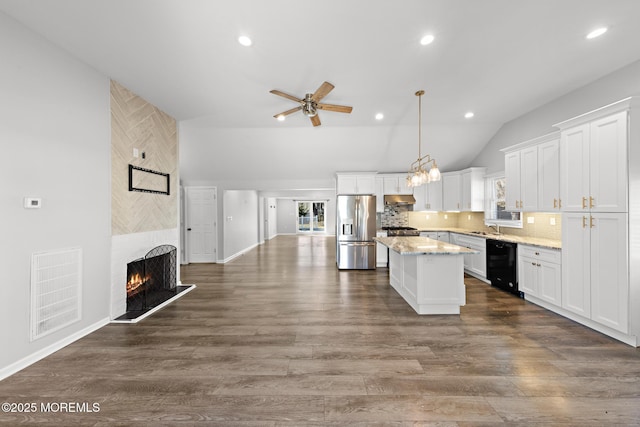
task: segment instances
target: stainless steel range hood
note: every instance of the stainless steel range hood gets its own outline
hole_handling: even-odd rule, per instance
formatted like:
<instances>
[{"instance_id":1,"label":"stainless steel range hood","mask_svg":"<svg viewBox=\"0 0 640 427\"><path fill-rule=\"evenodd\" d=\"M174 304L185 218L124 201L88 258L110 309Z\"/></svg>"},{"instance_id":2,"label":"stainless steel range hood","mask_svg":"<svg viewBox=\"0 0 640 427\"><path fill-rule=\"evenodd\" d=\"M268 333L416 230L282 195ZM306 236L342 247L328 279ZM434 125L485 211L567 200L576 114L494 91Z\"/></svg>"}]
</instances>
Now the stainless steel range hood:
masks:
<instances>
[{"instance_id":1,"label":"stainless steel range hood","mask_svg":"<svg viewBox=\"0 0 640 427\"><path fill-rule=\"evenodd\" d=\"M413 195L384 195L384 205L414 205L416 201Z\"/></svg>"}]
</instances>

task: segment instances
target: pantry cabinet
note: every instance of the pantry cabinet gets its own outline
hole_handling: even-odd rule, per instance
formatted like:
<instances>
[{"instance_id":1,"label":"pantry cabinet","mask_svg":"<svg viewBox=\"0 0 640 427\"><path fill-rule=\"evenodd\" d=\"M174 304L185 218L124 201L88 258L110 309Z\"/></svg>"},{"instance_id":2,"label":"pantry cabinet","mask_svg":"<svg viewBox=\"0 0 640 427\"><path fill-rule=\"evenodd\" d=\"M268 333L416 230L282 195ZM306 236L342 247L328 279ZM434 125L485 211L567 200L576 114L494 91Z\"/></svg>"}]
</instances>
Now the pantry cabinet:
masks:
<instances>
[{"instance_id":1,"label":"pantry cabinet","mask_svg":"<svg viewBox=\"0 0 640 427\"><path fill-rule=\"evenodd\" d=\"M575 126L562 131L560 148L561 174L561 195L563 211L580 212L596 211L601 212L627 212L627 183L628 179L627 156L627 110Z\"/></svg>"},{"instance_id":2,"label":"pantry cabinet","mask_svg":"<svg viewBox=\"0 0 640 427\"><path fill-rule=\"evenodd\" d=\"M634 345L639 345L640 327L640 266L631 261L640 257L638 246L632 243L640 240L640 228L637 220L640 216L640 187L634 184L640 177L640 153L638 149L640 125L629 119L637 116L640 104L638 97L631 97L555 125L561 130L560 151L560 171L562 223L562 307L570 317L604 333Z\"/></svg>"},{"instance_id":3,"label":"pantry cabinet","mask_svg":"<svg viewBox=\"0 0 640 427\"><path fill-rule=\"evenodd\" d=\"M629 292L628 265L628 213L606 213L594 212L588 213L566 212L562 215L562 272L563 293L562 298L562 308L611 328L624 333L628 331Z\"/></svg>"}]
</instances>

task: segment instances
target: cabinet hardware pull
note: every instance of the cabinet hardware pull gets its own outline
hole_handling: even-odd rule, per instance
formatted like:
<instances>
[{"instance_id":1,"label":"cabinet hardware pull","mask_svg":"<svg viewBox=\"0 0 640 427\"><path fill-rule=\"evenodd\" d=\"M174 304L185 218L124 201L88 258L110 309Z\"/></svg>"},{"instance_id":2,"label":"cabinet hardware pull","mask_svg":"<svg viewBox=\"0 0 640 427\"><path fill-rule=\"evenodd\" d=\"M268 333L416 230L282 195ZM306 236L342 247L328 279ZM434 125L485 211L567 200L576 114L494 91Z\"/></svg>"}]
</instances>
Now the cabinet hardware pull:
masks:
<instances>
[{"instance_id":1,"label":"cabinet hardware pull","mask_svg":"<svg viewBox=\"0 0 640 427\"><path fill-rule=\"evenodd\" d=\"M594 208L594 197L591 196L589 197L590 201L590 208Z\"/></svg>"},{"instance_id":2,"label":"cabinet hardware pull","mask_svg":"<svg viewBox=\"0 0 640 427\"><path fill-rule=\"evenodd\" d=\"M553 207L555 208L559 207L557 206L557 202L558 202L556 198L554 198L553 201Z\"/></svg>"},{"instance_id":3,"label":"cabinet hardware pull","mask_svg":"<svg viewBox=\"0 0 640 427\"><path fill-rule=\"evenodd\" d=\"M535 265L539 267L542 265L538 263Z\"/></svg>"},{"instance_id":4,"label":"cabinet hardware pull","mask_svg":"<svg viewBox=\"0 0 640 427\"><path fill-rule=\"evenodd\" d=\"M590 228L594 228L595 227L592 215L590 218Z\"/></svg>"},{"instance_id":5,"label":"cabinet hardware pull","mask_svg":"<svg viewBox=\"0 0 640 427\"><path fill-rule=\"evenodd\" d=\"M561 199L558 199L558 208L561 208Z\"/></svg>"},{"instance_id":6,"label":"cabinet hardware pull","mask_svg":"<svg viewBox=\"0 0 640 427\"><path fill-rule=\"evenodd\" d=\"M534 266L537 264L534 262L532 262L532 265Z\"/></svg>"},{"instance_id":7,"label":"cabinet hardware pull","mask_svg":"<svg viewBox=\"0 0 640 427\"><path fill-rule=\"evenodd\" d=\"M586 221L587 219L584 215L582 218L582 227L585 228L586 228Z\"/></svg>"},{"instance_id":8,"label":"cabinet hardware pull","mask_svg":"<svg viewBox=\"0 0 640 427\"><path fill-rule=\"evenodd\" d=\"M539 256L541 254L539 252L535 252L535 255Z\"/></svg>"},{"instance_id":9,"label":"cabinet hardware pull","mask_svg":"<svg viewBox=\"0 0 640 427\"><path fill-rule=\"evenodd\" d=\"M587 199L586 197L582 197L582 208L585 209L587 208Z\"/></svg>"}]
</instances>

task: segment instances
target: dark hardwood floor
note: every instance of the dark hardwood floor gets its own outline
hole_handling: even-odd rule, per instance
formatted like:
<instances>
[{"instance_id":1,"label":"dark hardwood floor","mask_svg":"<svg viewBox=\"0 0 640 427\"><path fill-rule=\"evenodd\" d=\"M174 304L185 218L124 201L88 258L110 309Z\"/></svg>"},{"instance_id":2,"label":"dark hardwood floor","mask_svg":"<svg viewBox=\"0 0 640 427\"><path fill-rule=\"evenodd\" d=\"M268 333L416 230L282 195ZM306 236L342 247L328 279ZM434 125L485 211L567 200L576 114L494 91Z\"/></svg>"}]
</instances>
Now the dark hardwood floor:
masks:
<instances>
[{"instance_id":1,"label":"dark hardwood floor","mask_svg":"<svg viewBox=\"0 0 640 427\"><path fill-rule=\"evenodd\" d=\"M388 271L338 271L335 266L335 241L332 237L280 236L225 265L197 264L182 267L182 282L198 286L194 291L136 325L111 324L0 382L0 402L37 403L38 410L31 413L0 413L0 424L135 426L371 426L591 426L640 425L640 351L493 288L473 278L466 278L467 303L460 316L418 316L388 284ZM99 412L40 411L41 405L60 402L99 403Z\"/></svg>"}]
</instances>

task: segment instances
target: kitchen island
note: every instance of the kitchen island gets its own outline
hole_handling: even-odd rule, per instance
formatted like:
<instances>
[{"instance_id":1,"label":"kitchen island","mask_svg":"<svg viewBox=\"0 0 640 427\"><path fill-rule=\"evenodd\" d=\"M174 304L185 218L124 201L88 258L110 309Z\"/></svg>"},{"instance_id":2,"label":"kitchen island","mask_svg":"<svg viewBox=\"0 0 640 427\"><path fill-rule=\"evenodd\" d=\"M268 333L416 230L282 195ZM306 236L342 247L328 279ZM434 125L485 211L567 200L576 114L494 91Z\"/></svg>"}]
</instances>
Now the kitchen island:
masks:
<instances>
[{"instance_id":1,"label":"kitchen island","mask_svg":"<svg viewBox=\"0 0 640 427\"><path fill-rule=\"evenodd\" d=\"M477 251L452 244L424 237L375 237L375 241L389 248L389 270L390 284L418 314L460 314L460 306L465 305L464 267L463 254L479 253Z\"/></svg>"}]
</instances>

